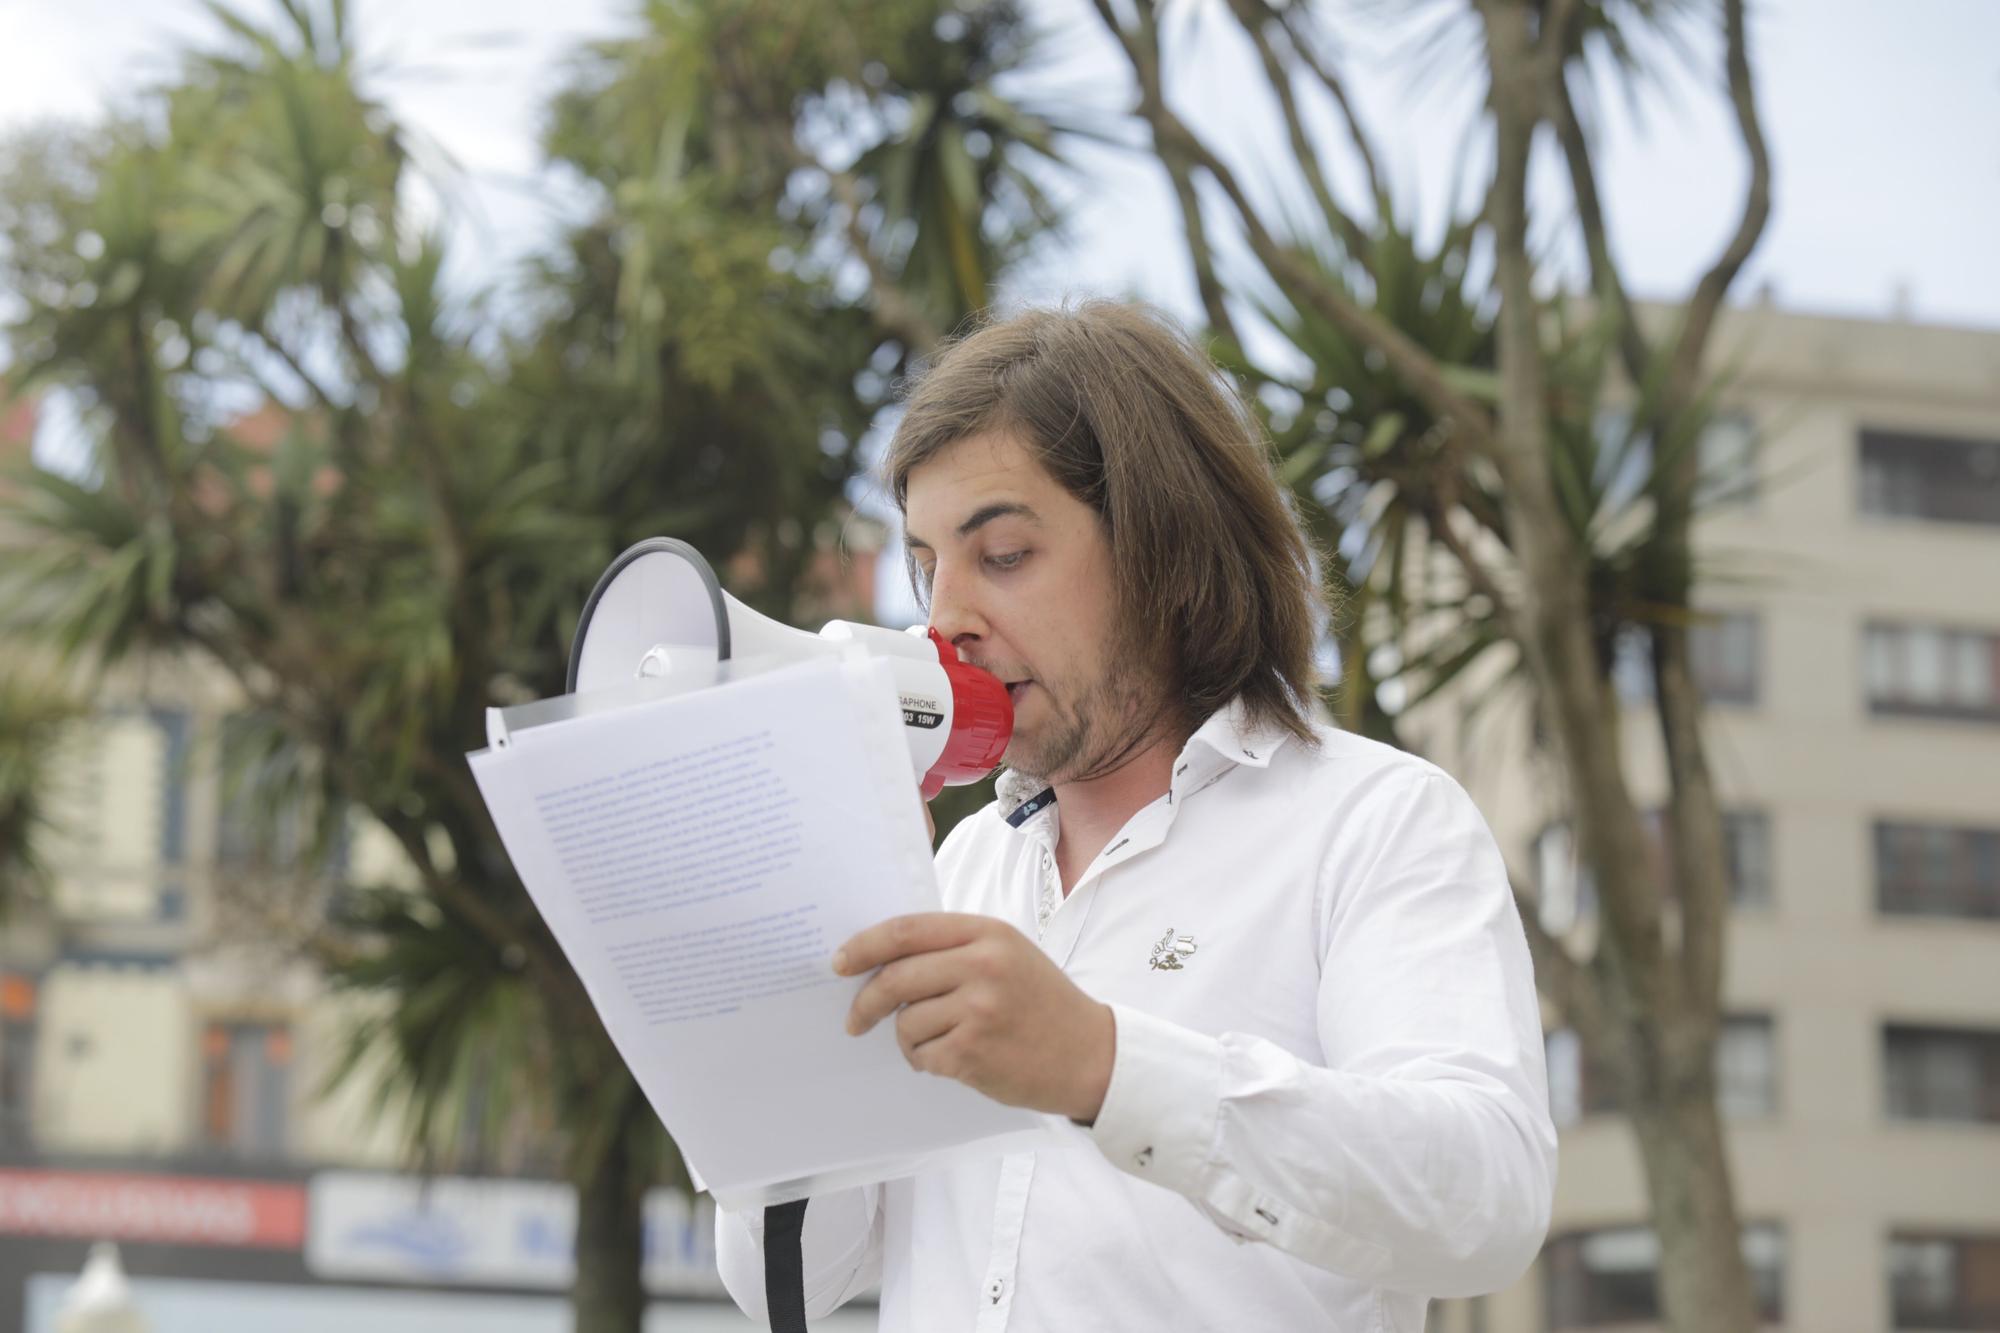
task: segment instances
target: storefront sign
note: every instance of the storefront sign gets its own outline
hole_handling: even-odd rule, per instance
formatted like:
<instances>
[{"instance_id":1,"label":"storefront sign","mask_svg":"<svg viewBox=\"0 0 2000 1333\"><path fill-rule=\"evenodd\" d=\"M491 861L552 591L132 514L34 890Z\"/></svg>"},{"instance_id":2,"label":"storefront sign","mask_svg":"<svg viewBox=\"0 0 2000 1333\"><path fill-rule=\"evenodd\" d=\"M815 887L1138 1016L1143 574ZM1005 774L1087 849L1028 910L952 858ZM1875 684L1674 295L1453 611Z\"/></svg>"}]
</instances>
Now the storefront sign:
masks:
<instances>
[{"instance_id":1,"label":"storefront sign","mask_svg":"<svg viewBox=\"0 0 2000 1333\"><path fill-rule=\"evenodd\" d=\"M300 1249L305 1235L306 1191L299 1185L203 1177L165 1176L30 1169L0 1169L0 1235L25 1235L288 1250Z\"/></svg>"},{"instance_id":2,"label":"storefront sign","mask_svg":"<svg viewBox=\"0 0 2000 1333\"><path fill-rule=\"evenodd\" d=\"M357 1172L322 1172L311 1180L306 1258L309 1270L324 1279L385 1280L527 1289L568 1289L574 1273L575 1197L571 1187L564 1183L455 1177L421 1178ZM722 1292L713 1257L713 1201L663 1189L650 1192L645 1202L644 1280L655 1295L716 1295Z\"/></svg>"}]
</instances>

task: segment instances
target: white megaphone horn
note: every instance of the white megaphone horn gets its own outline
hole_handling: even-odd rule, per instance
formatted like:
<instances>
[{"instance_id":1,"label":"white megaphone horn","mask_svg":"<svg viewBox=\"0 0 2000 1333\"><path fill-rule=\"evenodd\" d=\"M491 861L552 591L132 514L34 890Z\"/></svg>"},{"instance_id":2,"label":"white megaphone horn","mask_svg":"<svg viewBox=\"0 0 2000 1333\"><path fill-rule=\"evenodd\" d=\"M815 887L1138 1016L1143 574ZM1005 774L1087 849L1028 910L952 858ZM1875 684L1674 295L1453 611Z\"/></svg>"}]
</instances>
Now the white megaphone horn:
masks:
<instances>
[{"instance_id":1,"label":"white megaphone horn","mask_svg":"<svg viewBox=\"0 0 2000 1333\"><path fill-rule=\"evenodd\" d=\"M998 764L1012 734L1013 708L1003 683L991 673L961 662L955 649L933 630L918 626L902 631L844 621L830 621L817 635L779 623L748 608L724 591L710 565L689 543L657 536L640 542L620 554L600 577L581 613L569 660L567 692L571 694L628 684L636 678L668 676L674 670L767 656L793 660L845 652L852 646L888 661L894 674L913 769L926 800L946 786L978 782Z\"/></svg>"}]
</instances>

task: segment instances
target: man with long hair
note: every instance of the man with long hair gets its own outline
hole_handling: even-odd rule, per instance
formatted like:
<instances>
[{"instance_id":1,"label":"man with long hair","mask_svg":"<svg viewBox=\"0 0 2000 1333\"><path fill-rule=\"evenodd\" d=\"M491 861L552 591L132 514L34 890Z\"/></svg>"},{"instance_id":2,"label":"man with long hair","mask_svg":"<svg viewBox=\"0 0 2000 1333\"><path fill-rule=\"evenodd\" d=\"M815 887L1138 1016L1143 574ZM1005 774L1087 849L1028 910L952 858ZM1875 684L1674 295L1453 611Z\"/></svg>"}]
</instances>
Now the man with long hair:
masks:
<instances>
[{"instance_id":1,"label":"man with long hair","mask_svg":"<svg viewBox=\"0 0 2000 1333\"><path fill-rule=\"evenodd\" d=\"M833 959L836 972L872 975L853 1001L850 1032L889 1022L912 1066L1069 1121L1042 1150L936 1166L914 1177L815 1197L804 1217L802 1273L807 1314L819 1316L879 1280L882 1330L1256 1329L1421 1330L1428 1297L1484 1293L1513 1281L1533 1259L1549 1220L1555 1153L1532 971L1499 851L1469 797L1435 766L1319 721L1314 653L1327 617L1312 558L1253 418L1211 361L1156 313L1098 302L992 322L946 349L910 395L885 462L932 627L1008 687L1017 720L996 802L954 828L936 858L947 912L899 917L854 936ZM763 1230L759 1216L723 1212L717 1226L723 1279L746 1311L764 1312Z\"/></svg>"}]
</instances>

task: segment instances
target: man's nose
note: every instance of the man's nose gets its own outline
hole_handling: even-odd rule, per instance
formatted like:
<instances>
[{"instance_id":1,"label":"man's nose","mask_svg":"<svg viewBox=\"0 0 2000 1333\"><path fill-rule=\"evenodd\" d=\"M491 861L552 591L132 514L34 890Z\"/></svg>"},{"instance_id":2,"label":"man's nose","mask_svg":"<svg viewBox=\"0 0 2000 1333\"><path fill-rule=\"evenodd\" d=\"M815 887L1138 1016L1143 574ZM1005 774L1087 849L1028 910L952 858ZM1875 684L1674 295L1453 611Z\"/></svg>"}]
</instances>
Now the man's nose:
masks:
<instances>
[{"instance_id":1,"label":"man's nose","mask_svg":"<svg viewBox=\"0 0 2000 1333\"><path fill-rule=\"evenodd\" d=\"M929 625L958 649L962 658L985 635L986 625L970 589L963 583L955 569L948 568L942 560L934 570L931 588Z\"/></svg>"}]
</instances>

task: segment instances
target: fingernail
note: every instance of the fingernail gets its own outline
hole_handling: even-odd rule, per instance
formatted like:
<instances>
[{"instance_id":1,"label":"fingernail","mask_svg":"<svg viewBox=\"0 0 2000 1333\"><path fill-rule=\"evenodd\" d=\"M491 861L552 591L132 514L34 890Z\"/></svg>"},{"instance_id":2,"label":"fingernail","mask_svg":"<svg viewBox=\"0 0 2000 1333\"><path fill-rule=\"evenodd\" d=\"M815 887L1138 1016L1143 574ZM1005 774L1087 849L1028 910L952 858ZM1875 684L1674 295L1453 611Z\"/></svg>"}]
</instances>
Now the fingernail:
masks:
<instances>
[{"instance_id":1,"label":"fingernail","mask_svg":"<svg viewBox=\"0 0 2000 1333\"><path fill-rule=\"evenodd\" d=\"M847 965L847 955L843 949L835 953L832 960L833 971L838 974L845 974Z\"/></svg>"}]
</instances>

